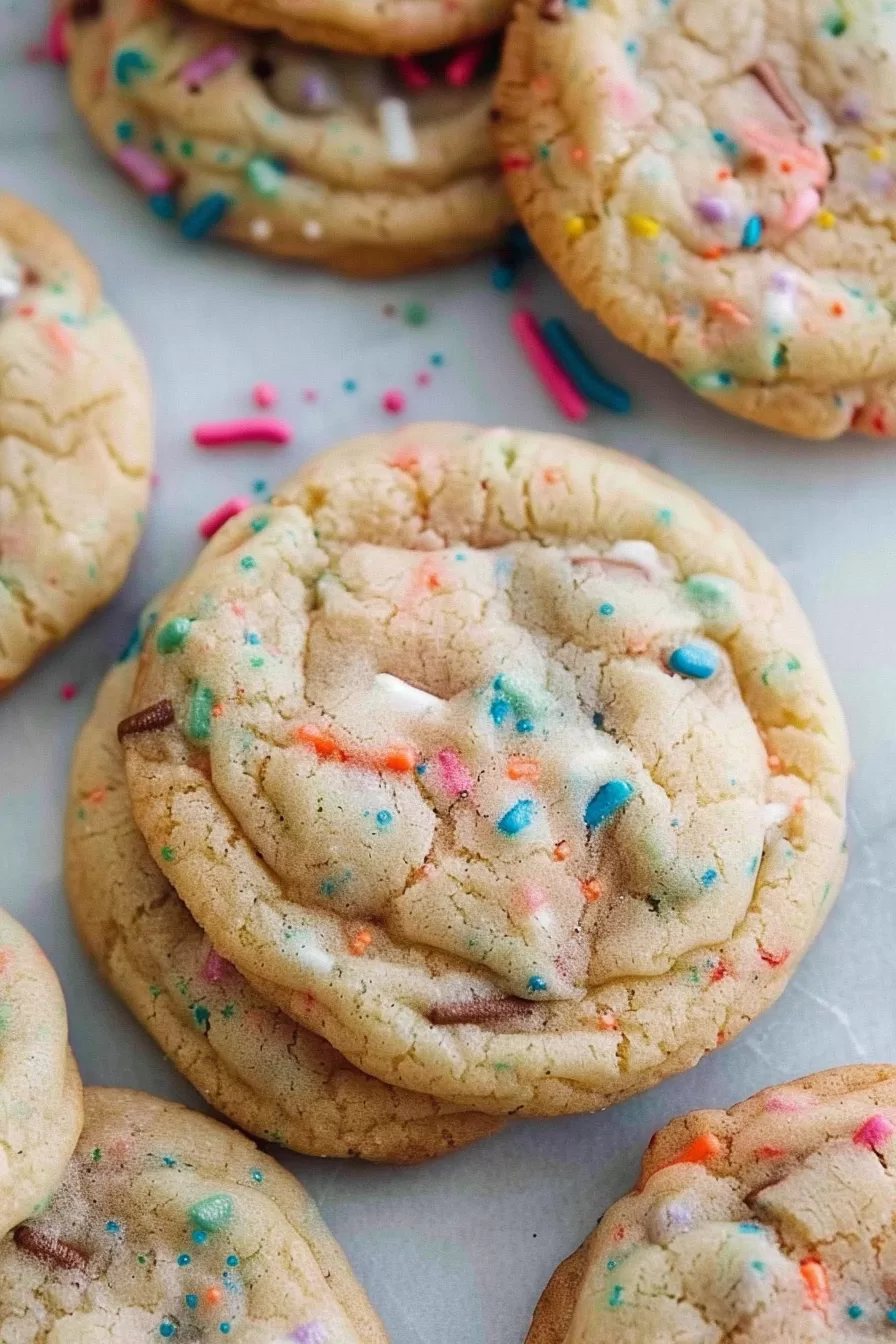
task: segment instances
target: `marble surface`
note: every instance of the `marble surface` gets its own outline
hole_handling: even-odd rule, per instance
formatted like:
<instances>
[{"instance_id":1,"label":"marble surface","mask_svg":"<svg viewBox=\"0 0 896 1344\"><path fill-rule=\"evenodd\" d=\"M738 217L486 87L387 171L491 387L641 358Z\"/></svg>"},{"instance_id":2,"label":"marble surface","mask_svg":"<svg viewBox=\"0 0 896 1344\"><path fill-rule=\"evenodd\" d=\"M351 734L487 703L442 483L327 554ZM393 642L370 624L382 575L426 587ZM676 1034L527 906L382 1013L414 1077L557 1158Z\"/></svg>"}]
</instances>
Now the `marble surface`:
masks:
<instances>
[{"instance_id":1,"label":"marble surface","mask_svg":"<svg viewBox=\"0 0 896 1344\"><path fill-rule=\"evenodd\" d=\"M87 1082L139 1087L196 1105L197 1097L99 980L73 936L61 882L61 822L70 748L104 669L122 646L142 601L180 573L199 548L195 524L216 502L281 476L331 441L391 422L378 405L383 391L396 386L408 392L407 418L463 418L552 429L566 428L534 382L506 331L514 298L490 287L487 263L391 284L357 284L260 260L223 247L187 244L157 220L96 152L68 106L62 72L21 57L45 21L39 0L0 0L0 183L55 214L99 264L109 296L132 326L148 355L155 383L159 480L146 536L127 584L117 599L0 703L0 900L34 932L59 971L69 1004L73 1045ZM350 1163L284 1158L315 1195L387 1324L393 1344L519 1344L546 1277L634 1178L638 1155L653 1131L671 1115L694 1106L727 1105L766 1085L844 1062L896 1059L896 912L892 895L896 862L896 594L896 446L853 439L817 446L763 432L701 404L671 377L619 346L567 303L546 272L535 269L531 303L541 315L564 314L602 365L634 392L635 411L623 419L595 411L582 432L653 462L689 482L740 521L784 570L811 616L849 718L856 767L850 802L851 861L847 883L826 926L780 1002L732 1044L650 1093L600 1115L515 1124L496 1138L439 1163L397 1171ZM281 412L296 424L295 444L286 450L203 455L191 446L190 429L198 420L246 413L258 379L282 388ZM411 300L427 304L430 320L417 329L403 323L400 310ZM70 681L79 687L75 700L62 702L59 688ZM418 388L414 375L428 368L432 384Z\"/></svg>"}]
</instances>

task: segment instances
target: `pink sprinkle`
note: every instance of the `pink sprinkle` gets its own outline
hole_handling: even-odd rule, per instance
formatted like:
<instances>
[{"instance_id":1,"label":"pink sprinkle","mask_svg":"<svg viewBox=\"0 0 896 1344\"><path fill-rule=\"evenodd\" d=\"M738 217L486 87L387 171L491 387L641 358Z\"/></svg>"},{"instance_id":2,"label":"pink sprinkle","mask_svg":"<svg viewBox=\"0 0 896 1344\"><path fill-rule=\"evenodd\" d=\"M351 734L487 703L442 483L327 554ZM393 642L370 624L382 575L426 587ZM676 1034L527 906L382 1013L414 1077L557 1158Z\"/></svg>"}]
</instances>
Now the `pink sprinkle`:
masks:
<instances>
[{"instance_id":1,"label":"pink sprinkle","mask_svg":"<svg viewBox=\"0 0 896 1344\"><path fill-rule=\"evenodd\" d=\"M481 41L470 44L459 51L450 61L445 69L445 78L450 87L464 87L470 83L483 59L485 52L485 44Z\"/></svg>"},{"instance_id":2,"label":"pink sprinkle","mask_svg":"<svg viewBox=\"0 0 896 1344\"><path fill-rule=\"evenodd\" d=\"M422 371L416 375L415 380L416 386L425 387L430 385L432 381L431 375L427 371Z\"/></svg>"},{"instance_id":3,"label":"pink sprinkle","mask_svg":"<svg viewBox=\"0 0 896 1344\"><path fill-rule=\"evenodd\" d=\"M402 412L406 407L406 397L399 389L392 389L383 394L380 402L382 409L391 414L397 414Z\"/></svg>"},{"instance_id":4,"label":"pink sprinkle","mask_svg":"<svg viewBox=\"0 0 896 1344\"><path fill-rule=\"evenodd\" d=\"M853 1142L858 1145L863 1145L876 1150L886 1142L894 1132L894 1125L886 1116L880 1113L876 1113L868 1118L853 1134Z\"/></svg>"},{"instance_id":5,"label":"pink sprinkle","mask_svg":"<svg viewBox=\"0 0 896 1344\"><path fill-rule=\"evenodd\" d=\"M137 147L126 145L119 148L114 156L116 162L139 187L151 194L168 192L175 183L174 175L151 154Z\"/></svg>"},{"instance_id":6,"label":"pink sprinkle","mask_svg":"<svg viewBox=\"0 0 896 1344\"><path fill-rule=\"evenodd\" d=\"M67 64L69 56L68 46L66 33L68 20L68 12L64 9L60 9L51 20L46 35L46 52L51 62L61 65Z\"/></svg>"},{"instance_id":7,"label":"pink sprinkle","mask_svg":"<svg viewBox=\"0 0 896 1344\"><path fill-rule=\"evenodd\" d=\"M179 72L182 80L189 87L200 86L209 79L229 68L238 58L239 54L236 48L229 44L222 44L183 66Z\"/></svg>"},{"instance_id":8,"label":"pink sprinkle","mask_svg":"<svg viewBox=\"0 0 896 1344\"><path fill-rule=\"evenodd\" d=\"M529 912L535 913L548 905L548 898L544 890L535 884L528 882L523 884L521 895L524 908Z\"/></svg>"},{"instance_id":9,"label":"pink sprinkle","mask_svg":"<svg viewBox=\"0 0 896 1344\"><path fill-rule=\"evenodd\" d=\"M202 976L206 981L219 984L232 969L232 964L217 953L214 948L210 948L205 960L202 971Z\"/></svg>"},{"instance_id":10,"label":"pink sprinkle","mask_svg":"<svg viewBox=\"0 0 896 1344\"><path fill-rule=\"evenodd\" d=\"M818 191L811 187L805 187L789 204L784 213L782 222L784 227L790 231L794 231L800 228L817 213L821 203L821 199Z\"/></svg>"},{"instance_id":11,"label":"pink sprinkle","mask_svg":"<svg viewBox=\"0 0 896 1344\"><path fill-rule=\"evenodd\" d=\"M223 422L205 422L194 429L193 440L196 446L214 448L256 442L282 445L288 443L292 436L292 427L284 421L273 417L256 417Z\"/></svg>"},{"instance_id":12,"label":"pink sprinkle","mask_svg":"<svg viewBox=\"0 0 896 1344\"><path fill-rule=\"evenodd\" d=\"M529 310L521 309L512 314L510 320L511 331L540 381L565 417L570 420L580 422L587 417L587 405L565 373L557 363L545 343L534 315Z\"/></svg>"},{"instance_id":13,"label":"pink sprinkle","mask_svg":"<svg viewBox=\"0 0 896 1344\"><path fill-rule=\"evenodd\" d=\"M453 750L443 749L438 753L437 758L443 781L448 792L453 796L468 795L473 789L475 781L458 756Z\"/></svg>"},{"instance_id":14,"label":"pink sprinkle","mask_svg":"<svg viewBox=\"0 0 896 1344\"><path fill-rule=\"evenodd\" d=\"M72 683L64 683L60 689L60 699L65 702L73 700L76 696L78 692L78 688L76 684Z\"/></svg>"},{"instance_id":15,"label":"pink sprinkle","mask_svg":"<svg viewBox=\"0 0 896 1344\"><path fill-rule=\"evenodd\" d=\"M275 405L278 400L279 396L278 390L272 384L263 382L257 384L253 387L252 396L255 405L263 409L267 409Z\"/></svg>"},{"instance_id":16,"label":"pink sprinkle","mask_svg":"<svg viewBox=\"0 0 896 1344\"><path fill-rule=\"evenodd\" d=\"M302 394L303 401L310 404L318 402L319 397L318 392L314 389L305 389Z\"/></svg>"},{"instance_id":17,"label":"pink sprinkle","mask_svg":"<svg viewBox=\"0 0 896 1344\"><path fill-rule=\"evenodd\" d=\"M245 497L237 496L229 499L205 516L198 525L198 531L203 538L208 539L214 535L229 519L246 509L252 507L252 501Z\"/></svg>"},{"instance_id":18,"label":"pink sprinkle","mask_svg":"<svg viewBox=\"0 0 896 1344\"><path fill-rule=\"evenodd\" d=\"M406 87L414 91L421 91L429 87L432 81L431 77L424 67L413 56L402 56L395 59L395 63L399 76Z\"/></svg>"},{"instance_id":19,"label":"pink sprinkle","mask_svg":"<svg viewBox=\"0 0 896 1344\"><path fill-rule=\"evenodd\" d=\"M789 1113L798 1113L808 1108L812 1104L807 1098L794 1094L789 1096L780 1094L769 1097L765 1104L766 1112Z\"/></svg>"}]
</instances>

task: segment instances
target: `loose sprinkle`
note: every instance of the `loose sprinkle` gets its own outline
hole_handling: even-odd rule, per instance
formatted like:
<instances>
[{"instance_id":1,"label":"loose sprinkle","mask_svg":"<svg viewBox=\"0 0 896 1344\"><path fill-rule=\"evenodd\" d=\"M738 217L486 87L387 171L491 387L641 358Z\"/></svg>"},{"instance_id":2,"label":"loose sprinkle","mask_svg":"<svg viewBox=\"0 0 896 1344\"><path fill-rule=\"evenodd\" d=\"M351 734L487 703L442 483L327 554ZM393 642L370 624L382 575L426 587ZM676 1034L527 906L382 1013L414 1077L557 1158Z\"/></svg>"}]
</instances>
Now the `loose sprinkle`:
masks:
<instances>
[{"instance_id":1,"label":"loose sprinkle","mask_svg":"<svg viewBox=\"0 0 896 1344\"><path fill-rule=\"evenodd\" d=\"M14 1240L19 1249L45 1264L52 1267L84 1272L89 1268L89 1258L75 1246L52 1235L43 1233L24 1224L16 1228L13 1234Z\"/></svg>"},{"instance_id":2,"label":"loose sprinkle","mask_svg":"<svg viewBox=\"0 0 896 1344\"><path fill-rule=\"evenodd\" d=\"M213 448L256 442L283 445L291 442L292 428L286 421L273 417L251 417L227 422L206 422L196 426L193 433L193 441L198 447Z\"/></svg>"},{"instance_id":3,"label":"loose sprinkle","mask_svg":"<svg viewBox=\"0 0 896 1344\"><path fill-rule=\"evenodd\" d=\"M513 313L510 318L511 331L536 375L563 415L571 421L580 422L587 417L587 405L567 374L556 361L540 330L536 319L530 311L521 309Z\"/></svg>"},{"instance_id":4,"label":"loose sprinkle","mask_svg":"<svg viewBox=\"0 0 896 1344\"><path fill-rule=\"evenodd\" d=\"M631 408L631 397L627 391L604 378L587 356L562 320L558 318L550 318L543 323L542 330L544 341L553 357L579 393L593 403L617 413L628 413Z\"/></svg>"},{"instance_id":5,"label":"loose sprinkle","mask_svg":"<svg viewBox=\"0 0 896 1344\"><path fill-rule=\"evenodd\" d=\"M406 398L403 392L397 389L391 389L384 393L380 403L383 410L390 414L398 414L405 410L406 406Z\"/></svg>"},{"instance_id":6,"label":"loose sprinkle","mask_svg":"<svg viewBox=\"0 0 896 1344\"><path fill-rule=\"evenodd\" d=\"M203 538L209 539L230 519L246 509L252 507L252 502L249 498L242 496L236 496L229 499L205 516L198 525L198 531Z\"/></svg>"},{"instance_id":7,"label":"loose sprinkle","mask_svg":"<svg viewBox=\"0 0 896 1344\"><path fill-rule=\"evenodd\" d=\"M720 658L718 652L709 646L700 644L687 644L678 647L668 655L667 664L670 669L680 675L698 680L704 680L710 678L717 672L720 665Z\"/></svg>"},{"instance_id":8,"label":"loose sprinkle","mask_svg":"<svg viewBox=\"0 0 896 1344\"><path fill-rule=\"evenodd\" d=\"M268 409L277 403L279 396L277 388L272 384L265 382L256 383L252 390L252 398L255 405L262 409Z\"/></svg>"},{"instance_id":9,"label":"loose sprinkle","mask_svg":"<svg viewBox=\"0 0 896 1344\"><path fill-rule=\"evenodd\" d=\"M627 804L636 791L634 785L622 779L613 779L604 784L592 795L584 811L584 819L586 826L590 829L596 828L608 820L618 811Z\"/></svg>"},{"instance_id":10,"label":"loose sprinkle","mask_svg":"<svg viewBox=\"0 0 896 1344\"><path fill-rule=\"evenodd\" d=\"M515 835L528 828L534 819L537 809L534 799L520 799L496 822L497 829L509 836Z\"/></svg>"},{"instance_id":11,"label":"loose sprinkle","mask_svg":"<svg viewBox=\"0 0 896 1344\"><path fill-rule=\"evenodd\" d=\"M126 736L153 731L167 727L175 721L175 715L173 705L169 699L163 699L150 706L138 711L119 722L117 729L118 740L122 741Z\"/></svg>"}]
</instances>

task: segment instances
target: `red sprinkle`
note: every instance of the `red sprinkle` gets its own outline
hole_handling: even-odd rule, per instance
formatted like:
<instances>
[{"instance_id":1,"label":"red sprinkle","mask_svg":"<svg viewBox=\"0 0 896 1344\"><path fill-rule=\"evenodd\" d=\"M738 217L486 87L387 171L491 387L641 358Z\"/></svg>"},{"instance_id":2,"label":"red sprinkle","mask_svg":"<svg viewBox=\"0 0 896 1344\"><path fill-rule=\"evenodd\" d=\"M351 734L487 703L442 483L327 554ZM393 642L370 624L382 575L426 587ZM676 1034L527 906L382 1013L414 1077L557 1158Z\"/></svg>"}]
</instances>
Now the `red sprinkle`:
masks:
<instances>
[{"instance_id":1,"label":"red sprinkle","mask_svg":"<svg viewBox=\"0 0 896 1344\"><path fill-rule=\"evenodd\" d=\"M72 683L64 683L60 689L60 698L64 701L70 701L74 699L78 692L78 688L76 684Z\"/></svg>"},{"instance_id":2,"label":"red sprinkle","mask_svg":"<svg viewBox=\"0 0 896 1344\"><path fill-rule=\"evenodd\" d=\"M291 441L292 427L285 421L272 417L257 417L221 422L206 422L196 426L193 436L194 442L197 446L209 448L223 447L255 442L283 445Z\"/></svg>"},{"instance_id":3,"label":"red sprinkle","mask_svg":"<svg viewBox=\"0 0 896 1344\"><path fill-rule=\"evenodd\" d=\"M407 88L416 91L421 91L429 87L432 81L431 76L418 60L411 56L397 56L395 64L400 77Z\"/></svg>"},{"instance_id":4,"label":"red sprinkle","mask_svg":"<svg viewBox=\"0 0 896 1344\"><path fill-rule=\"evenodd\" d=\"M449 62L445 69L445 78L450 87L463 87L469 84L475 76L476 72L484 57L485 51L485 45L481 40L470 44L459 51Z\"/></svg>"},{"instance_id":5,"label":"red sprinkle","mask_svg":"<svg viewBox=\"0 0 896 1344\"><path fill-rule=\"evenodd\" d=\"M278 389L269 383L263 382L257 384L253 387L252 396L255 405L263 409L267 409L275 405L279 397Z\"/></svg>"},{"instance_id":6,"label":"red sprinkle","mask_svg":"<svg viewBox=\"0 0 896 1344\"><path fill-rule=\"evenodd\" d=\"M244 510L252 506L252 501L246 497L235 496L223 503L204 517L198 525L198 531L203 538L208 539L214 535L228 520Z\"/></svg>"},{"instance_id":7,"label":"red sprinkle","mask_svg":"<svg viewBox=\"0 0 896 1344\"><path fill-rule=\"evenodd\" d=\"M406 407L406 398L403 392L397 389L392 389L383 394L380 402L382 409L391 414L397 414L402 412Z\"/></svg>"},{"instance_id":8,"label":"red sprinkle","mask_svg":"<svg viewBox=\"0 0 896 1344\"><path fill-rule=\"evenodd\" d=\"M51 62L61 65L66 64L69 58L67 35L68 14L65 9L60 9L51 19L46 36L46 52Z\"/></svg>"}]
</instances>

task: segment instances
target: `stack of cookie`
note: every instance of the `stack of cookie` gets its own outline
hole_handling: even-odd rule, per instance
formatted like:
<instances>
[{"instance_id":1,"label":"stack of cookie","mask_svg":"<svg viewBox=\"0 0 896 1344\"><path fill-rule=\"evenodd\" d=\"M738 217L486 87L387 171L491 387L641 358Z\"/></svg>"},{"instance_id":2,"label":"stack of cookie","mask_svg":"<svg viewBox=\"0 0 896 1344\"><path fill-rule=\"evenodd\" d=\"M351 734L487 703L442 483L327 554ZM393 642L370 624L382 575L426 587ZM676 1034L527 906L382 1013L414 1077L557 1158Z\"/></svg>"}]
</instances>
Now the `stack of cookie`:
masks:
<instances>
[{"instance_id":1,"label":"stack of cookie","mask_svg":"<svg viewBox=\"0 0 896 1344\"><path fill-rule=\"evenodd\" d=\"M215 534L189 574L148 612L128 657L111 672L76 752L67 828L68 887L81 936L113 985L202 1094L244 1127L307 1152L399 1161L432 1156L493 1130L507 1114L559 1114L601 1108L688 1066L737 1032L777 997L829 909L842 875L848 749L840 710L806 622L786 584L741 530L694 494L642 463L568 439L443 423L352 441L309 463L265 505L244 510Z\"/></svg>"},{"instance_id":2,"label":"stack of cookie","mask_svg":"<svg viewBox=\"0 0 896 1344\"><path fill-rule=\"evenodd\" d=\"M506 0L301 0L197 0L194 8L215 16L212 20L165 0L93 0L72 5L67 31L73 98L103 149L145 195L150 210L176 223L185 238L196 240L215 234L271 254L316 262L355 276L389 275L464 258L496 242L512 217L490 136L489 108Z\"/></svg>"}]
</instances>

